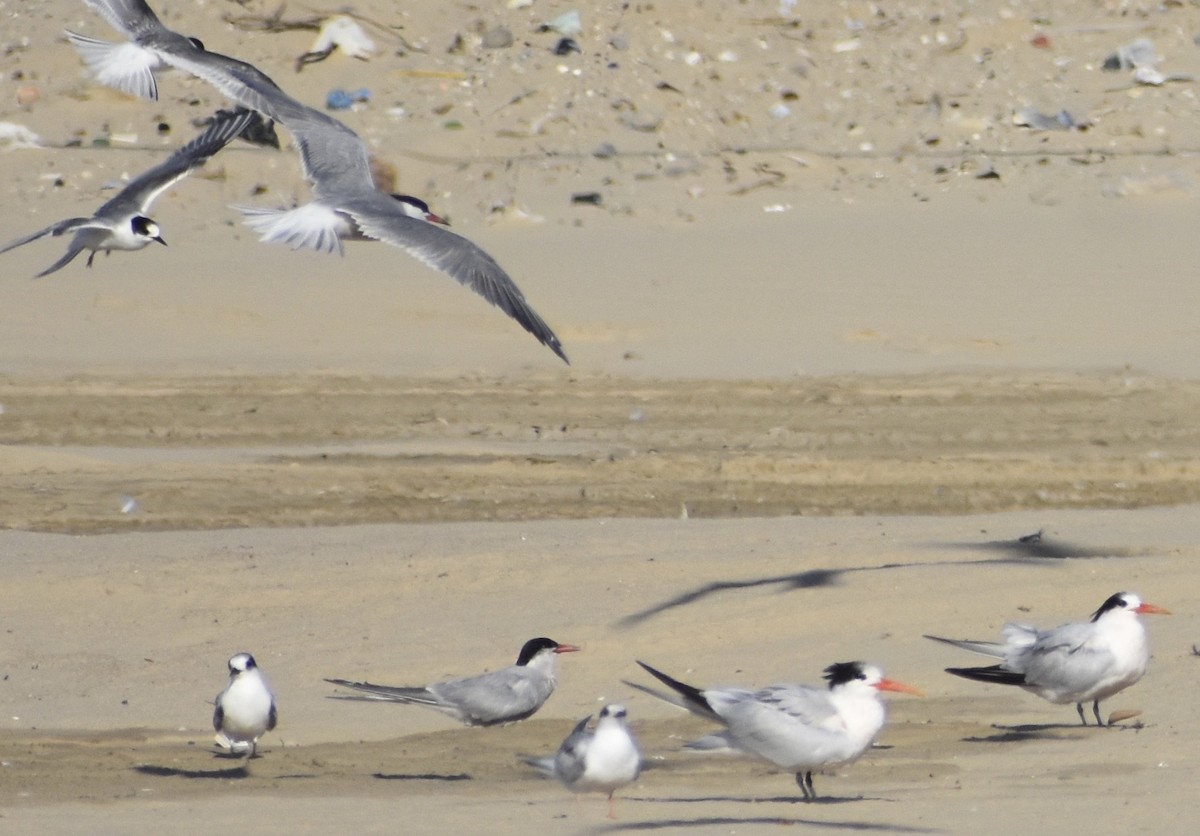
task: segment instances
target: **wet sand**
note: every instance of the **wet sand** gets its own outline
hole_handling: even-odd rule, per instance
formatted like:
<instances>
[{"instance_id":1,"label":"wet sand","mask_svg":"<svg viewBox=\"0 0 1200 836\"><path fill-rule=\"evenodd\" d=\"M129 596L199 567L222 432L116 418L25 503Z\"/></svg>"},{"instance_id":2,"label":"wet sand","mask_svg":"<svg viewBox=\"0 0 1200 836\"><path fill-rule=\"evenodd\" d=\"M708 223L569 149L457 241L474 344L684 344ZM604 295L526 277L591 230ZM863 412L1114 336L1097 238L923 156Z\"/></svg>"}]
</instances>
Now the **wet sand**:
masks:
<instances>
[{"instance_id":1,"label":"wet sand","mask_svg":"<svg viewBox=\"0 0 1200 836\"><path fill-rule=\"evenodd\" d=\"M290 150L232 147L155 204L169 244L28 280L62 252L58 238L0 255L0 545L5 642L0 658L0 816L13 829L51 833L235 828L243 832L773 832L777 825L912 832L1173 829L1197 779L1191 688L1197 627L1198 358L1193 85L1139 86L1098 66L1116 46L1151 36L1169 72L1200 73L1200 12L1177 6L1137 15L1119 4L1064 4L1047 21L996 3L899 10L814 2L793 25L770 3L583 8L582 53L556 57L536 24L571 7L539 0L529 9L359 3L365 17L401 25L370 63L339 56L293 71L313 31L252 34L217 21L238 4L163 6L167 23L258 65L314 106L331 87L372 87L370 106L340 115L398 170L398 188L419 193L507 267L572 356L569 368L488 305L385 245L351 245L342 259L259 245L227 204L283 205L308 195ZM10 82L0 120L26 125L56 147L0 152L13 197L0 208L3 240L93 209L113 193L100 187L153 165L222 101L200 82L168 75L159 104L133 101L88 83L61 29L111 37L80 3L31 1L1 63ZM687 757L679 744L709 727L620 683L643 678L637 657L698 685L815 681L829 662L864 657L926 690L926 699L895 698L877 749L816 783L823 802L803 805L792 777L747 759ZM1102 706L1141 713L1112 729L1080 729L1073 708L945 676L964 656L920 638L924 632L987 638L1014 616L1046 626L1084 617L1116 590L1133 589L1176 614L1147 620L1156 656L1145 681ZM502 666L538 633L585 646L560 664L560 689L536 718L508 729L462 729L432 711L331 701L327 676L410 684ZM626 702L652 767L621 795L613 823L600 797L579 799L517 763L517 753L550 751L577 720L614 698ZM208 721L229 654L252 650L279 693L281 720L251 764L215 755ZM1027 105L1088 121L1087 130L1030 132L1011 121ZM516 35L512 48L484 50L479 33L503 23ZM38 102L14 104L21 83L38 87ZM92 142L136 133L132 147ZM600 207L571 199L595 190Z\"/></svg>"}]
</instances>

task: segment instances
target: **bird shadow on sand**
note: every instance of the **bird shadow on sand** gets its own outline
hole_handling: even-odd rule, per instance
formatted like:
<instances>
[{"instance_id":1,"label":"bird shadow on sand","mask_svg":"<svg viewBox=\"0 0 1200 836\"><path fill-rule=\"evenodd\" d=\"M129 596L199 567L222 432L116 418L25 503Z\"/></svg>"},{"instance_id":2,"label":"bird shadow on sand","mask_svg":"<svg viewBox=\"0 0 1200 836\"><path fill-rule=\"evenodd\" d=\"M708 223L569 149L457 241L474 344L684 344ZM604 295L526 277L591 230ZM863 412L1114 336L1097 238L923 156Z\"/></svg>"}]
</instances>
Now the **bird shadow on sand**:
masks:
<instances>
[{"instance_id":1,"label":"bird shadow on sand","mask_svg":"<svg viewBox=\"0 0 1200 836\"><path fill-rule=\"evenodd\" d=\"M995 540L980 542L955 542L929 544L934 547L988 552L1020 559L1038 559L1061 560L1100 558L1121 558L1145 556L1155 553L1149 550L1077 544L1064 540L1047 536L1043 529L1011 540Z\"/></svg>"},{"instance_id":2,"label":"bird shadow on sand","mask_svg":"<svg viewBox=\"0 0 1200 836\"><path fill-rule=\"evenodd\" d=\"M426 773L387 773L377 772L372 773L372 777L380 780L399 781L431 781L450 782L467 781L472 780L472 776L466 773L448 774Z\"/></svg>"},{"instance_id":3,"label":"bird shadow on sand","mask_svg":"<svg viewBox=\"0 0 1200 836\"><path fill-rule=\"evenodd\" d=\"M869 801L890 802L894 800L880 797L856 796L819 796L813 799L807 799L801 794L774 796L775 797L749 796L700 796L678 797L645 797L627 796L629 800L644 803L675 803L679 804L700 803L734 803L755 804L764 803L787 804L800 804L820 806L831 806Z\"/></svg>"},{"instance_id":4,"label":"bird shadow on sand","mask_svg":"<svg viewBox=\"0 0 1200 836\"><path fill-rule=\"evenodd\" d=\"M1098 731L1111 731L1136 728L1132 726L1111 725L1100 727L1092 725L1086 726L1076 723L1062 723L1058 724L1026 724L1010 726L996 725L991 726L997 733L983 736L970 736L962 738L963 742L978 743L1008 743L1028 741L1067 741L1082 740Z\"/></svg>"},{"instance_id":5,"label":"bird shadow on sand","mask_svg":"<svg viewBox=\"0 0 1200 836\"><path fill-rule=\"evenodd\" d=\"M889 833L933 833L937 830L874 822L824 820L785 816L762 815L758 816L706 816L694 818L682 818L618 822L589 829L590 833L612 833L669 830L685 830L703 827L732 827L758 824L811 826L826 831L882 832ZM681 802L706 802L721 801L746 802L803 801L803 799L759 799L715 797L714 798L636 799L640 801ZM815 803L820 803L823 799L817 799ZM859 799L841 799L847 801Z\"/></svg>"},{"instance_id":6,"label":"bird shadow on sand","mask_svg":"<svg viewBox=\"0 0 1200 836\"><path fill-rule=\"evenodd\" d=\"M1029 566L1053 566L1060 560L1143 556L1151 553L1143 550L1121 549L1077 545L1065 541L1051 540L1041 531L1011 540L988 541L981 543L934 543L932 547L989 551L996 556L943 562L914 561L841 568L819 568L786 575L715 582L703 585L620 619L615 625L620 628L630 628L670 610L689 605L719 593L777 586L780 593L833 586L841 582L844 577L856 573L893 571L918 568L1007 564Z\"/></svg>"},{"instance_id":7,"label":"bird shadow on sand","mask_svg":"<svg viewBox=\"0 0 1200 836\"><path fill-rule=\"evenodd\" d=\"M229 768L200 770L186 769L148 764L141 764L132 768L138 773L158 777L180 777L190 779L242 779L250 777L250 773L245 765Z\"/></svg>"}]
</instances>

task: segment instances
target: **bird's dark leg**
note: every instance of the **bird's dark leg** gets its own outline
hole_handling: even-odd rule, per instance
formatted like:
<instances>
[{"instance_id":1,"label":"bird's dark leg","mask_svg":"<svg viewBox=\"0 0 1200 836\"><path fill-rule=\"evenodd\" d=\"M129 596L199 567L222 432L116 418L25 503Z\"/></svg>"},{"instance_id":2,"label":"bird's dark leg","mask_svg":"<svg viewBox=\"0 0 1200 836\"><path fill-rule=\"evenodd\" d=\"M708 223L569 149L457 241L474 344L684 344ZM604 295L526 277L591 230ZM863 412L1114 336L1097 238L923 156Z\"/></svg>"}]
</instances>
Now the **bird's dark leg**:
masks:
<instances>
[{"instance_id":1,"label":"bird's dark leg","mask_svg":"<svg viewBox=\"0 0 1200 836\"><path fill-rule=\"evenodd\" d=\"M90 268L92 266L95 255L97 251L93 249L90 254L86 263L86 267Z\"/></svg>"},{"instance_id":2,"label":"bird's dark leg","mask_svg":"<svg viewBox=\"0 0 1200 836\"><path fill-rule=\"evenodd\" d=\"M1088 725L1086 721L1083 705L1082 703L1076 703L1076 707L1082 723L1084 726Z\"/></svg>"},{"instance_id":3,"label":"bird's dark leg","mask_svg":"<svg viewBox=\"0 0 1200 836\"><path fill-rule=\"evenodd\" d=\"M1106 725L1101 721L1101 717L1099 709L1099 700L1095 700L1093 704L1093 710L1098 726Z\"/></svg>"},{"instance_id":4,"label":"bird's dark leg","mask_svg":"<svg viewBox=\"0 0 1200 836\"><path fill-rule=\"evenodd\" d=\"M806 801L811 801L816 798L816 794L813 788L812 775L812 771L806 772L797 772L795 776L796 782L801 789L804 797Z\"/></svg>"}]
</instances>

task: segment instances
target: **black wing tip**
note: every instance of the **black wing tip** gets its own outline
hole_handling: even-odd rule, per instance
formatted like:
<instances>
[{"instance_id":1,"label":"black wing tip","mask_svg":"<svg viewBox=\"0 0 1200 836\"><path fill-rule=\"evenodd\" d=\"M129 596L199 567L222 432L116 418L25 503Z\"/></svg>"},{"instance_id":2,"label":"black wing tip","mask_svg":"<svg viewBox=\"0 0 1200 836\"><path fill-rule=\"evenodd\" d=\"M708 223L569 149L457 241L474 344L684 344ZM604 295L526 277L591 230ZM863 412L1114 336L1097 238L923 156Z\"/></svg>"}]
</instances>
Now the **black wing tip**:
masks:
<instances>
[{"instance_id":1,"label":"black wing tip","mask_svg":"<svg viewBox=\"0 0 1200 836\"><path fill-rule=\"evenodd\" d=\"M552 340L542 340L543 344L552 350L556 356L560 358L567 366L571 365L570 361L565 352L560 342L556 336L551 335Z\"/></svg>"},{"instance_id":2,"label":"black wing tip","mask_svg":"<svg viewBox=\"0 0 1200 836\"><path fill-rule=\"evenodd\" d=\"M636 660L638 665L661 682L671 688L691 702L702 708L706 711L712 713L712 707L705 698L700 689L675 679L645 663L640 660Z\"/></svg>"},{"instance_id":3,"label":"black wing tip","mask_svg":"<svg viewBox=\"0 0 1200 836\"><path fill-rule=\"evenodd\" d=\"M1015 685L1022 685L1026 684L1024 675L1016 672L1006 670L999 665L970 668L946 668L944 672L970 680L996 684Z\"/></svg>"}]
</instances>

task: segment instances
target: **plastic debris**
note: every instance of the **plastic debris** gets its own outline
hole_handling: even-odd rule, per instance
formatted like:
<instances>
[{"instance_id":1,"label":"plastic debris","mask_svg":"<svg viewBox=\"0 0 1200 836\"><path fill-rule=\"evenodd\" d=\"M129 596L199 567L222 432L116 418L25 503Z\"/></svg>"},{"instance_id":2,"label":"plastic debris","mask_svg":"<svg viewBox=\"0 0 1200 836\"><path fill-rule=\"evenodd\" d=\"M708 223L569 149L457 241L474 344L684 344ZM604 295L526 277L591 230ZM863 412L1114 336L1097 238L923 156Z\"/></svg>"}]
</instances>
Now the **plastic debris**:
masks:
<instances>
[{"instance_id":1,"label":"plastic debris","mask_svg":"<svg viewBox=\"0 0 1200 836\"><path fill-rule=\"evenodd\" d=\"M595 192L572 193L571 200L571 204L602 206L602 197L600 193Z\"/></svg>"},{"instance_id":2,"label":"plastic debris","mask_svg":"<svg viewBox=\"0 0 1200 836\"><path fill-rule=\"evenodd\" d=\"M568 37L563 37L557 43L553 51L555 55L562 56L569 54L573 52L580 53L582 52L581 48L577 42L573 39Z\"/></svg>"},{"instance_id":3,"label":"plastic debris","mask_svg":"<svg viewBox=\"0 0 1200 836\"><path fill-rule=\"evenodd\" d=\"M1135 69L1132 78L1135 83L1148 86L1160 86L1167 83L1177 81L1187 82L1194 80L1191 75L1179 73L1165 74L1152 66L1140 66Z\"/></svg>"},{"instance_id":4,"label":"plastic debris","mask_svg":"<svg viewBox=\"0 0 1200 836\"><path fill-rule=\"evenodd\" d=\"M1065 108L1054 114L1045 114L1033 108L1024 108L1015 112L1012 117L1013 124L1019 127L1026 127L1036 131L1061 130L1085 130L1089 123L1077 121Z\"/></svg>"},{"instance_id":5,"label":"plastic debris","mask_svg":"<svg viewBox=\"0 0 1200 836\"><path fill-rule=\"evenodd\" d=\"M348 110L356 104L369 102L371 95L369 89L361 88L351 91L337 88L328 92L326 100L326 107L330 110Z\"/></svg>"},{"instance_id":6,"label":"plastic debris","mask_svg":"<svg viewBox=\"0 0 1200 836\"><path fill-rule=\"evenodd\" d=\"M306 64L319 62L329 57L337 48L350 57L367 61L376 51L375 44L354 19L345 15L338 15L325 20L311 49L297 58L295 70L299 73Z\"/></svg>"},{"instance_id":7,"label":"plastic debris","mask_svg":"<svg viewBox=\"0 0 1200 836\"><path fill-rule=\"evenodd\" d=\"M9 122L0 122L0 148L7 150L39 148L43 145L40 137L25 126Z\"/></svg>"},{"instance_id":8,"label":"plastic debris","mask_svg":"<svg viewBox=\"0 0 1200 836\"><path fill-rule=\"evenodd\" d=\"M346 15L337 15L326 20L320 30L317 38L310 49L310 54L326 51L330 52L335 48L340 50L348 56L361 60L367 60L374 55L377 50L375 43L365 32L356 20Z\"/></svg>"},{"instance_id":9,"label":"plastic debris","mask_svg":"<svg viewBox=\"0 0 1200 836\"><path fill-rule=\"evenodd\" d=\"M140 506L136 499L128 495L123 495L119 498L120 506L119 504L120 512L127 515L140 512Z\"/></svg>"},{"instance_id":10,"label":"plastic debris","mask_svg":"<svg viewBox=\"0 0 1200 836\"><path fill-rule=\"evenodd\" d=\"M565 37L573 37L582 33L582 24L579 12L574 10L565 13L551 20L544 23L538 28L538 32L553 31Z\"/></svg>"},{"instance_id":11,"label":"plastic debris","mask_svg":"<svg viewBox=\"0 0 1200 836\"><path fill-rule=\"evenodd\" d=\"M1102 68L1107 71L1129 70L1145 66L1154 66L1158 61L1153 44L1149 39L1143 38L1119 48L1112 54L1105 59Z\"/></svg>"}]
</instances>

